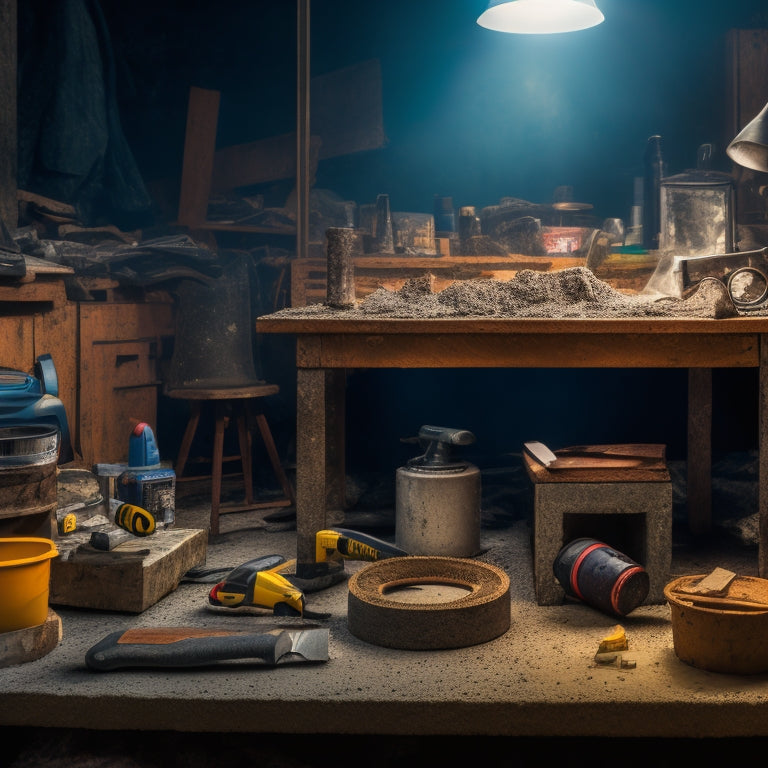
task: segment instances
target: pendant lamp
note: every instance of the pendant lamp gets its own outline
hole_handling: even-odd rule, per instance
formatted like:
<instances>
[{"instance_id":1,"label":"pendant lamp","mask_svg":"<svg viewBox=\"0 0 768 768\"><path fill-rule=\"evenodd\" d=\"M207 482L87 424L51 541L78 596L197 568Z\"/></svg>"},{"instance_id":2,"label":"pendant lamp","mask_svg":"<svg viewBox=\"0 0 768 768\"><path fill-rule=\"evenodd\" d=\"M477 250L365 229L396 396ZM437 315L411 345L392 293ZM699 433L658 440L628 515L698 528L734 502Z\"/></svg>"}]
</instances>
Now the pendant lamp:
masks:
<instances>
[{"instance_id":1,"label":"pendant lamp","mask_svg":"<svg viewBox=\"0 0 768 768\"><path fill-rule=\"evenodd\" d=\"M593 0L491 0L488 7L476 21L479 25L492 30L510 33L529 34L541 34L560 33L580 30L595 26L603 21L604 17Z\"/></svg>"},{"instance_id":2,"label":"pendant lamp","mask_svg":"<svg viewBox=\"0 0 768 768\"><path fill-rule=\"evenodd\" d=\"M758 115L749 122L731 142L726 150L727 155L739 165L761 172L768 172L768 104L766 104Z\"/></svg>"}]
</instances>

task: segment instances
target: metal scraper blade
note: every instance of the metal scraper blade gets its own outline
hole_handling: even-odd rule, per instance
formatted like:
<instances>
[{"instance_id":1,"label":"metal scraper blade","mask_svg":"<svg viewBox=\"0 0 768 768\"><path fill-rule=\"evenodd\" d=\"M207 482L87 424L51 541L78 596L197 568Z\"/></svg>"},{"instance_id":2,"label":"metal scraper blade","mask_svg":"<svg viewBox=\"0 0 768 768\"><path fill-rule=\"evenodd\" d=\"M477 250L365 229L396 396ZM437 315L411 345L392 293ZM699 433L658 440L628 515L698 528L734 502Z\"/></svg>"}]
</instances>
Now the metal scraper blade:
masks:
<instances>
[{"instance_id":1,"label":"metal scraper blade","mask_svg":"<svg viewBox=\"0 0 768 768\"><path fill-rule=\"evenodd\" d=\"M525 443L524 444L524 449L534 458L544 466L548 466L553 462L557 460L557 456L545 445L538 441L530 441Z\"/></svg>"},{"instance_id":2,"label":"metal scraper blade","mask_svg":"<svg viewBox=\"0 0 768 768\"><path fill-rule=\"evenodd\" d=\"M290 663L294 661L304 661L321 662L329 660L329 628L314 628L313 629L287 630L283 633L290 638L291 642L290 648L282 651L277 663Z\"/></svg>"}]
</instances>

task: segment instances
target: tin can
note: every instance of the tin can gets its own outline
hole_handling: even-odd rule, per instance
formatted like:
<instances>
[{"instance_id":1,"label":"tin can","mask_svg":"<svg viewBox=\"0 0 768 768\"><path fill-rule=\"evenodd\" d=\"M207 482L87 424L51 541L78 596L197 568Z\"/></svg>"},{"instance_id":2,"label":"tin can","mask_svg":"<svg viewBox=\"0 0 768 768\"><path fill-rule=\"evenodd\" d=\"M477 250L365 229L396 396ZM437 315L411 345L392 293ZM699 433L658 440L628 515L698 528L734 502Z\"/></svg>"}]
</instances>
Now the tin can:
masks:
<instances>
[{"instance_id":1,"label":"tin can","mask_svg":"<svg viewBox=\"0 0 768 768\"><path fill-rule=\"evenodd\" d=\"M650 586L649 576L645 569L626 555L598 540L590 538L579 538L562 547L553 564L554 575L568 595L584 602L608 614L619 616L625 616L641 604L647 597Z\"/></svg>"}]
</instances>

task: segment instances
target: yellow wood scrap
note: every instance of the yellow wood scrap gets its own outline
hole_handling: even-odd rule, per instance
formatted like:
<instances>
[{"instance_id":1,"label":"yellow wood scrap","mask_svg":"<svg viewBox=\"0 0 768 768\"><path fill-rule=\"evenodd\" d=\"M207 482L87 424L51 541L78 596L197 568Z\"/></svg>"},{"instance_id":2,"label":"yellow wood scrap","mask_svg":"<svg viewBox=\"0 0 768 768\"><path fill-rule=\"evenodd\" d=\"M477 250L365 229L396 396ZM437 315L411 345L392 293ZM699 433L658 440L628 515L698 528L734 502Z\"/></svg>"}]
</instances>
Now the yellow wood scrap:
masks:
<instances>
[{"instance_id":1,"label":"yellow wood scrap","mask_svg":"<svg viewBox=\"0 0 768 768\"><path fill-rule=\"evenodd\" d=\"M612 629L610 633L601 640L598 650L598 653L614 652L619 651L623 651L628 649L628 644L624 628L620 625L616 625Z\"/></svg>"}]
</instances>

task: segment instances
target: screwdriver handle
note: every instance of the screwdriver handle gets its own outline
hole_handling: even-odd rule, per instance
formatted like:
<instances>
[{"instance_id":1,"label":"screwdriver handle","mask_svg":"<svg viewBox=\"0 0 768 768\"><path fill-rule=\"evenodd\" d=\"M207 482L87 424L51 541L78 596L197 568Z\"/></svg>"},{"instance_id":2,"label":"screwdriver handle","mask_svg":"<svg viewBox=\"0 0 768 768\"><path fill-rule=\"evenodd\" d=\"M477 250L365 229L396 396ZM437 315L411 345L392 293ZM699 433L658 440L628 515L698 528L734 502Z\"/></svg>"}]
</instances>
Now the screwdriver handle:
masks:
<instances>
[{"instance_id":1,"label":"screwdriver handle","mask_svg":"<svg viewBox=\"0 0 768 768\"><path fill-rule=\"evenodd\" d=\"M156 525L154 516L147 510L141 507L114 499L110 499L110 506L109 517L117 526L127 531L136 536L147 536L154 533Z\"/></svg>"}]
</instances>

